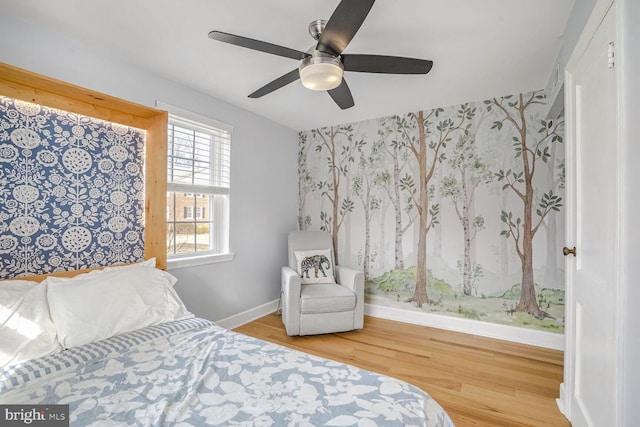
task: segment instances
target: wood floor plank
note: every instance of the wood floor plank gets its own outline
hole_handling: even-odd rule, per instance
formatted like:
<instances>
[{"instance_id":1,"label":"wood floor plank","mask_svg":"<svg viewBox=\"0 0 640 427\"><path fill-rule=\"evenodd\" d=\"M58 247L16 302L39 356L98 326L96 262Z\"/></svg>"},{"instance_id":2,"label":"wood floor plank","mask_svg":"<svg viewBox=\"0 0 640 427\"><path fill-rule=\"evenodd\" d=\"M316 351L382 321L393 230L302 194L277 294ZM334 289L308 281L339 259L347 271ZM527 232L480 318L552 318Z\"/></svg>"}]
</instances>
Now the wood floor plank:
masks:
<instances>
[{"instance_id":1,"label":"wood floor plank","mask_svg":"<svg viewBox=\"0 0 640 427\"><path fill-rule=\"evenodd\" d=\"M558 410L555 402L563 376L563 352L471 335L365 316L365 326L363 330L334 334L299 337L286 336L280 317L269 315L239 327L236 331L271 342L401 379L426 391L445 408L458 427L470 426L547 427L566 427L571 425Z\"/></svg>"}]
</instances>

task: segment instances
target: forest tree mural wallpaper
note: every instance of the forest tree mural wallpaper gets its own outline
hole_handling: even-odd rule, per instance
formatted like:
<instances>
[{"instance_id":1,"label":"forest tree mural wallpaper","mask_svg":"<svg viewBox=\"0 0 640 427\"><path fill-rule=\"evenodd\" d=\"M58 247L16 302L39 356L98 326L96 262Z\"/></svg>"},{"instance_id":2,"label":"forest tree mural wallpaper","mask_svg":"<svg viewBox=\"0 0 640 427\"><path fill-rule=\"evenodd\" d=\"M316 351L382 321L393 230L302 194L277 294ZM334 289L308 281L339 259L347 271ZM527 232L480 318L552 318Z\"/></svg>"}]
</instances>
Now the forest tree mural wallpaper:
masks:
<instances>
[{"instance_id":1,"label":"forest tree mural wallpaper","mask_svg":"<svg viewBox=\"0 0 640 427\"><path fill-rule=\"evenodd\" d=\"M298 227L302 229L322 229L332 234L338 263L362 269L365 275L367 303L556 332L564 332L564 273L559 251L564 233L563 201L564 169L563 119L548 120L544 118L546 100L542 90L458 105L305 131L299 134L299 204Z\"/></svg>"}]
</instances>

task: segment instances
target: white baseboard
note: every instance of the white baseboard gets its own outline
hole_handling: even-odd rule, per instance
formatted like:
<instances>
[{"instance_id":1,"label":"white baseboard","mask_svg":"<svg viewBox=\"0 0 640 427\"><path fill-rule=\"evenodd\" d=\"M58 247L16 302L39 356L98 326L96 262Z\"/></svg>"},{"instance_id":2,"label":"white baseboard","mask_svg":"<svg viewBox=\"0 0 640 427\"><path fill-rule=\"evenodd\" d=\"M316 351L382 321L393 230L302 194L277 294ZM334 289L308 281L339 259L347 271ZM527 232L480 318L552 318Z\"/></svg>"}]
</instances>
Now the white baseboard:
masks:
<instances>
[{"instance_id":1,"label":"white baseboard","mask_svg":"<svg viewBox=\"0 0 640 427\"><path fill-rule=\"evenodd\" d=\"M401 322L421 325L508 341L559 350L564 350L565 335L529 329L472 320L412 311L370 304L365 304L365 314L372 316ZM227 329L233 329L276 311L280 300L277 299L259 306L217 321L215 323Z\"/></svg>"},{"instance_id":2,"label":"white baseboard","mask_svg":"<svg viewBox=\"0 0 640 427\"><path fill-rule=\"evenodd\" d=\"M365 314L375 317L432 327L481 336L558 350L564 350L565 340L565 335L511 326L434 314L397 309L397 308L369 304L365 304Z\"/></svg>"},{"instance_id":3,"label":"white baseboard","mask_svg":"<svg viewBox=\"0 0 640 427\"><path fill-rule=\"evenodd\" d=\"M567 411L569 406L568 405L566 401L566 396L565 385L566 384L562 383L560 385L559 398L555 399L560 412L568 418L568 413Z\"/></svg>"},{"instance_id":4,"label":"white baseboard","mask_svg":"<svg viewBox=\"0 0 640 427\"><path fill-rule=\"evenodd\" d=\"M237 314L233 315L215 322L218 325L228 329L233 329L255 320L276 311L279 304L279 299L275 300Z\"/></svg>"}]
</instances>

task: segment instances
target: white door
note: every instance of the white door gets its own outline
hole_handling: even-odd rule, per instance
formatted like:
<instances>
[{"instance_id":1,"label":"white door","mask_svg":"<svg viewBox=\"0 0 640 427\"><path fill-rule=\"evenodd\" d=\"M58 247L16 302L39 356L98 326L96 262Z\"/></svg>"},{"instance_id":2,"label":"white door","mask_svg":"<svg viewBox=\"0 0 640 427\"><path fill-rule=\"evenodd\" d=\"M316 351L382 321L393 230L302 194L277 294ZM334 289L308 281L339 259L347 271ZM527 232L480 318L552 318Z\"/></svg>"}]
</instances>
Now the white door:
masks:
<instances>
[{"instance_id":1,"label":"white door","mask_svg":"<svg viewBox=\"0 0 640 427\"><path fill-rule=\"evenodd\" d=\"M572 59L568 68L567 127L568 158L567 171L568 176L567 193L568 236L576 248L576 257L569 255L566 259L568 304L567 313L567 346L565 379L569 379L568 414L573 426L618 426L617 409L618 402L616 360L617 356L616 315L618 284L618 199L617 84L614 53L616 38L615 5L612 5L593 34L585 34L589 41L582 55Z\"/></svg>"}]
</instances>

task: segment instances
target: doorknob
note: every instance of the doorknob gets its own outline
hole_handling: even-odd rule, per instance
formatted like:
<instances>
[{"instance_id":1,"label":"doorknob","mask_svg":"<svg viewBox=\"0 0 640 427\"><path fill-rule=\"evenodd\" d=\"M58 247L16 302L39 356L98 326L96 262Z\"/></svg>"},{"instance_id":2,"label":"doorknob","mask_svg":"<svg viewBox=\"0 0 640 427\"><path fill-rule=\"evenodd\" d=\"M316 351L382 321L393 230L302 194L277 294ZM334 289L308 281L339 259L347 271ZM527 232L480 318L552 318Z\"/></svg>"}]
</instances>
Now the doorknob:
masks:
<instances>
[{"instance_id":1,"label":"doorknob","mask_svg":"<svg viewBox=\"0 0 640 427\"><path fill-rule=\"evenodd\" d=\"M564 248L563 246L563 255L565 256L569 256L567 255L572 254L575 258L576 254L576 248L574 247L570 249L569 248L565 246Z\"/></svg>"}]
</instances>

